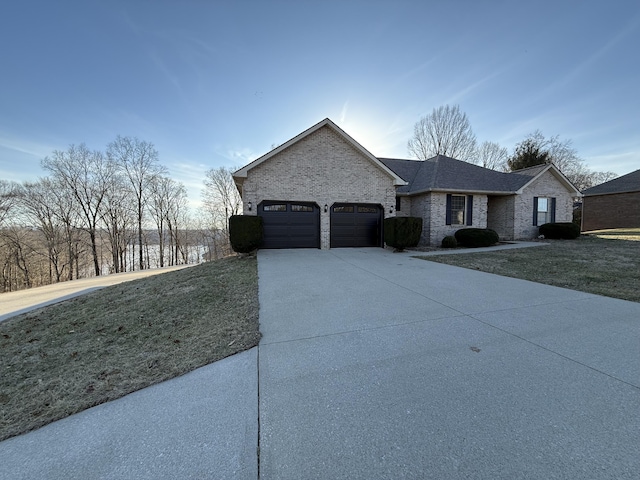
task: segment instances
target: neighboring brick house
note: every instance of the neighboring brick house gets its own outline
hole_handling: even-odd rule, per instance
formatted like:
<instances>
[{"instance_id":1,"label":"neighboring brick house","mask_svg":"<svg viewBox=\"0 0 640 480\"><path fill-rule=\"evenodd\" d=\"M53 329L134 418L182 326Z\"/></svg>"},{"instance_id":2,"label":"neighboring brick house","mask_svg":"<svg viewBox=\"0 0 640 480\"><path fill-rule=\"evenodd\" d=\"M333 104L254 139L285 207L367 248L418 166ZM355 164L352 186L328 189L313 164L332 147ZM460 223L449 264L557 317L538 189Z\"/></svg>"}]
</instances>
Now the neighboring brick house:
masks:
<instances>
[{"instance_id":1,"label":"neighboring brick house","mask_svg":"<svg viewBox=\"0 0 640 480\"><path fill-rule=\"evenodd\" d=\"M588 189L583 192L582 207L582 231L586 231L616 228L631 228L640 227L640 169L628 174Z\"/></svg>"},{"instance_id":2,"label":"neighboring brick house","mask_svg":"<svg viewBox=\"0 0 640 480\"><path fill-rule=\"evenodd\" d=\"M425 161L376 158L330 120L325 119L287 142L235 172L233 176L242 197L244 215L262 215L265 229L263 248L324 248L383 245L382 219L398 215L423 217L422 245L439 245L443 238L464 227L493 228L505 240L532 238L538 235L537 226L550 221L571 221L573 197L581 195L554 165L545 165L510 173L502 173L443 156L438 156Z\"/></svg>"}]
</instances>

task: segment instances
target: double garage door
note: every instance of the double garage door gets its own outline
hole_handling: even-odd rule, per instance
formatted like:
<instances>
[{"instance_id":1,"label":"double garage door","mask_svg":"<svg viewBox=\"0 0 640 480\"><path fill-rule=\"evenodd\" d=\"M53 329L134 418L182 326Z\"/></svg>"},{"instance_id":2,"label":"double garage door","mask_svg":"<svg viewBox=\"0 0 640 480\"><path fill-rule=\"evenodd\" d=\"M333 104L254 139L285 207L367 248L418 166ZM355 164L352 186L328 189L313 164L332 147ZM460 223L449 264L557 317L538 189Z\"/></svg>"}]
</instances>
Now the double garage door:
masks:
<instances>
[{"instance_id":1,"label":"double garage door","mask_svg":"<svg viewBox=\"0 0 640 480\"><path fill-rule=\"evenodd\" d=\"M258 208L258 215L263 218L264 234L262 248L320 248L320 209L315 203L266 201L260 204ZM381 226L382 220L382 211L380 206L365 204L345 204L334 204L330 209L330 247L374 247L381 246L382 238Z\"/></svg>"}]
</instances>

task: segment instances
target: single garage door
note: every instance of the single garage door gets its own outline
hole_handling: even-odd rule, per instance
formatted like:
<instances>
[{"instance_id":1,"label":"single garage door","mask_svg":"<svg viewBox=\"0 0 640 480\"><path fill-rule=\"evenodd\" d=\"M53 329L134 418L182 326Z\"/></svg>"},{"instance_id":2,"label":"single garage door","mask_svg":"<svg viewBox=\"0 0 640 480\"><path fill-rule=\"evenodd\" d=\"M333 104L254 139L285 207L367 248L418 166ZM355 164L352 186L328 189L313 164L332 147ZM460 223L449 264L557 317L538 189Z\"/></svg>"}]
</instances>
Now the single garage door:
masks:
<instances>
[{"instance_id":1,"label":"single garage door","mask_svg":"<svg viewBox=\"0 0 640 480\"><path fill-rule=\"evenodd\" d=\"M262 248L320 248L320 212L318 207L315 203L298 202L264 201L258 207L258 215L263 218L263 226L264 232Z\"/></svg>"},{"instance_id":2,"label":"single garage door","mask_svg":"<svg viewBox=\"0 0 640 480\"><path fill-rule=\"evenodd\" d=\"M377 247L381 246L382 238L382 210L379 205L365 204L334 204L331 209L331 222L330 245L333 248L344 247Z\"/></svg>"}]
</instances>

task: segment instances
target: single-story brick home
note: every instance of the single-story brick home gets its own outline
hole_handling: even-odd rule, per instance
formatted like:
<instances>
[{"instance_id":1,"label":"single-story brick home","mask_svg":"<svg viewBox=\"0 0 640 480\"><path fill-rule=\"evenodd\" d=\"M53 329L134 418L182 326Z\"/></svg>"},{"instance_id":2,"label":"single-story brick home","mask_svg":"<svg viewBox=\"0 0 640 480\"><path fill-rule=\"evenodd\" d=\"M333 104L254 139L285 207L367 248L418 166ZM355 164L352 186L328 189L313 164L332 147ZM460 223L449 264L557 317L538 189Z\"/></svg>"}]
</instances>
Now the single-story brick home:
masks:
<instances>
[{"instance_id":1,"label":"single-story brick home","mask_svg":"<svg viewBox=\"0 0 640 480\"><path fill-rule=\"evenodd\" d=\"M582 230L586 231L616 228L631 228L640 227L640 169L612 180L590 188L583 192L582 209Z\"/></svg>"},{"instance_id":2,"label":"single-story brick home","mask_svg":"<svg viewBox=\"0 0 640 480\"><path fill-rule=\"evenodd\" d=\"M325 119L235 172L233 176L243 201L243 214L263 216L264 226L263 248L323 248L370 246L383 246L383 218L397 216L418 216L423 218L422 245L439 245L444 237L463 227L493 228L503 240L536 238L539 225L549 222L572 221L573 199L581 194L555 166L548 164L508 173L499 172L443 156L437 156L425 161L379 158L373 155L329 119Z\"/></svg>"}]
</instances>

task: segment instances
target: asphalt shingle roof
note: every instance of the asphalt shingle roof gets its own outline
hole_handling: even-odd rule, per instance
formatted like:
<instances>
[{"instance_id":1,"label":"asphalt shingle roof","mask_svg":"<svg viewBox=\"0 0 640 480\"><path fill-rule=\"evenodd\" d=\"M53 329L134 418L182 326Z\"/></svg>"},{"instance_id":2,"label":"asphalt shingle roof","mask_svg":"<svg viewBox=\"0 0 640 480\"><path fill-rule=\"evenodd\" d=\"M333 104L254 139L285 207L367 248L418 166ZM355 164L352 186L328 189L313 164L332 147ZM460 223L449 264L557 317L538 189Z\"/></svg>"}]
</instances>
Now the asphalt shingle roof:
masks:
<instances>
[{"instance_id":1,"label":"asphalt shingle roof","mask_svg":"<svg viewBox=\"0 0 640 480\"><path fill-rule=\"evenodd\" d=\"M538 174L544 166L535 172L523 171L508 173L499 172L441 155L425 161L379 158L380 161L410 184L398 188L396 192L409 194L427 191L448 190L454 190L474 192L490 192L513 193L530 181L532 177Z\"/></svg>"},{"instance_id":2,"label":"asphalt shingle roof","mask_svg":"<svg viewBox=\"0 0 640 480\"><path fill-rule=\"evenodd\" d=\"M635 192L640 191L640 169L596 186L587 189L582 193L586 196L606 194L620 193Z\"/></svg>"}]
</instances>

